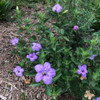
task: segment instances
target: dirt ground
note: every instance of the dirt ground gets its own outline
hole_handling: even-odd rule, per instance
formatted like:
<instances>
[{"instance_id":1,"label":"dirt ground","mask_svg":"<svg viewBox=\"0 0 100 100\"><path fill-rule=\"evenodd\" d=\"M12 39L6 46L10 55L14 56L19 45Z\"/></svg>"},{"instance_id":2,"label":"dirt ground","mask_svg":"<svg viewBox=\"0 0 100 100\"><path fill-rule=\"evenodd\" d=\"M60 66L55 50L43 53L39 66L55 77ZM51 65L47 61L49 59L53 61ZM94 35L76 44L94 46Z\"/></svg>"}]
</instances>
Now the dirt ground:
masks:
<instances>
[{"instance_id":1,"label":"dirt ground","mask_svg":"<svg viewBox=\"0 0 100 100\"><path fill-rule=\"evenodd\" d=\"M50 100L50 96L49 98L45 93L45 89L41 86L42 87L30 87L29 85L25 85L25 81L24 83L22 76L21 78L17 77L14 73L12 74L9 73L9 71L13 70L15 66L14 67L14 63L18 62L16 56L12 55L11 52L13 49L13 47L11 43L10 42L11 39L15 36L16 36L17 30L18 32L17 23L11 22L1 21L0 24L0 100L46 100ZM27 15L23 17L25 18L27 17L32 19L31 23L32 22L33 24L36 20L34 22L33 16L32 18L32 14L34 14L34 9L30 8L24 8L23 11L28 13L27 14ZM59 100L75 100L77 99L70 97L67 93L64 97L63 95L64 99L61 97L60 96ZM25 99L24 98L25 96Z\"/></svg>"}]
</instances>

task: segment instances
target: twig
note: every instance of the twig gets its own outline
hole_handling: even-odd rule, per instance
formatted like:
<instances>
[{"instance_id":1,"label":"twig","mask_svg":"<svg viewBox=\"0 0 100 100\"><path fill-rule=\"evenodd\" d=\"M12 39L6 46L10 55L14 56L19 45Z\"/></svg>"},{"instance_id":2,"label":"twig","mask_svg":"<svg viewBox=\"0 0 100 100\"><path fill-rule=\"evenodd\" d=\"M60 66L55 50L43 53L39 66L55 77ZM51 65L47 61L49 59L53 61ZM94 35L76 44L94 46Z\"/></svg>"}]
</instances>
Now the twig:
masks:
<instances>
[{"instance_id":1,"label":"twig","mask_svg":"<svg viewBox=\"0 0 100 100\"><path fill-rule=\"evenodd\" d=\"M19 89L9 82L5 81L4 80L0 78L0 81L6 83L10 85L16 89L19 90Z\"/></svg>"}]
</instances>

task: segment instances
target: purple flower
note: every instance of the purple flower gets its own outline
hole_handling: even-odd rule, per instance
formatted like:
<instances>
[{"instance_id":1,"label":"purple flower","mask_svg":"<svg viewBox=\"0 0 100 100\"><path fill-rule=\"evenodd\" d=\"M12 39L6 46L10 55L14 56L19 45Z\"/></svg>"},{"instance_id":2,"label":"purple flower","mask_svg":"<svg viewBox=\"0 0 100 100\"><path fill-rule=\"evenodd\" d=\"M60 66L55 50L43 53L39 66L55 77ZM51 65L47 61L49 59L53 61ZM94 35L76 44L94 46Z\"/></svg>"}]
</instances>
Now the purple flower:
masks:
<instances>
[{"instance_id":1,"label":"purple flower","mask_svg":"<svg viewBox=\"0 0 100 100\"><path fill-rule=\"evenodd\" d=\"M96 100L100 100L100 97L97 97Z\"/></svg>"},{"instance_id":2,"label":"purple flower","mask_svg":"<svg viewBox=\"0 0 100 100\"><path fill-rule=\"evenodd\" d=\"M12 71L15 72L16 75L20 77L23 76L24 69L19 66L18 66Z\"/></svg>"},{"instance_id":3,"label":"purple flower","mask_svg":"<svg viewBox=\"0 0 100 100\"><path fill-rule=\"evenodd\" d=\"M51 31L51 29L48 30Z\"/></svg>"},{"instance_id":4,"label":"purple flower","mask_svg":"<svg viewBox=\"0 0 100 100\"><path fill-rule=\"evenodd\" d=\"M40 52L38 52L35 54L40 54Z\"/></svg>"},{"instance_id":5,"label":"purple flower","mask_svg":"<svg viewBox=\"0 0 100 100\"><path fill-rule=\"evenodd\" d=\"M61 4L56 4L56 5L52 7L52 11L55 12L56 10L57 13L61 12L62 8L63 9L60 5Z\"/></svg>"},{"instance_id":6,"label":"purple flower","mask_svg":"<svg viewBox=\"0 0 100 100\"><path fill-rule=\"evenodd\" d=\"M76 25L72 28L76 31L79 29L79 26Z\"/></svg>"},{"instance_id":7,"label":"purple flower","mask_svg":"<svg viewBox=\"0 0 100 100\"><path fill-rule=\"evenodd\" d=\"M38 51L42 48L41 44L37 43L31 43L34 45L32 47L33 51Z\"/></svg>"},{"instance_id":8,"label":"purple flower","mask_svg":"<svg viewBox=\"0 0 100 100\"><path fill-rule=\"evenodd\" d=\"M52 83L52 79L56 74L56 73L55 69L51 68L51 64L49 62L45 62L44 65L38 64L35 66L35 69L37 73L35 77L35 81L38 82L40 82L42 79L44 83L48 85Z\"/></svg>"},{"instance_id":9,"label":"purple flower","mask_svg":"<svg viewBox=\"0 0 100 100\"><path fill-rule=\"evenodd\" d=\"M81 75L85 78L86 77L86 73L88 73L87 68L87 66L85 65L80 66L82 65L77 66L80 68L77 70L78 75L79 74L83 74Z\"/></svg>"},{"instance_id":10,"label":"purple flower","mask_svg":"<svg viewBox=\"0 0 100 100\"><path fill-rule=\"evenodd\" d=\"M33 61L32 62L36 60L38 57L35 53L31 54L31 53L25 57L31 60L29 61Z\"/></svg>"},{"instance_id":11,"label":"purple flower","mask_svg":"<svg viewBox=\"0 0 100 100\"><path fill-rule=\"evenodd\" d=\"M100 97L95 98L97 99L91 99L94 100L100 100Z\"/></svg>"},{"instance_id":12,"label":"purple flower","mask_svg":"<svg viewBox=\"0 0 100 100\"><path fill-rule=\"evenodd\" d=\"M11 40L12 45L16 45L19 41L19 39L15 37Z\"/></svg>"},{"instance_id":13,"label":"purple flower","mask_svg":"<svg viewBox=\"0 0 100 100\"><path fill-rule=\"evenodd\" d=\"M93 55L89 58L92 60L98 55Z\"/></svg>"}]
</instances>

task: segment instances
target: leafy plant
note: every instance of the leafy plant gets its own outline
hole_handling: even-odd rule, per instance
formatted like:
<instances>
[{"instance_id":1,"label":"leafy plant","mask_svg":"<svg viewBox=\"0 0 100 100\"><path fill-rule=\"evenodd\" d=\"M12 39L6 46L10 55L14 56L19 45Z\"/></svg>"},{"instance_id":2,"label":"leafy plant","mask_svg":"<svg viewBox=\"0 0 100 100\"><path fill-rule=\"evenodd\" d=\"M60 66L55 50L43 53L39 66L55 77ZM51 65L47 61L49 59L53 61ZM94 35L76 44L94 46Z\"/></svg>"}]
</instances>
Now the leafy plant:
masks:
<instances>
[{"instance_id":1,"label":"leafy plant","mask_svg":"<svg viewBox=\"0 0 100 100\"><path fill-rule=\"evenodd\" d=\"M10 14L9 10L10 11L12 7L12 4L7 0L1 0L0 3L0 21L2 19L6 20L10 18L9 16Z\"/></svg>"},{"instance_id":2,"label":"leafy plant","mask_svg":"<svg viewBox=\"0 0 100 100\"><path fill-rule=\"evenodd\" d=\"M100 31L94 32L94 28L90 28L96 19L94 10L95 8L91 11L89 7L88 9L88 5L92 4L92 1L86 0L88 2L84 3L82 3L84 2L79 0L74 2L71 0L64 0L62 1L58 0L57 3L61 3L61 5L57 4L48 9L47 11L48 12L35 14L35 18L39 20L38 21L35 25L30 24L30 19L23 20L21 15L21 11L17 8L16 10L18 18L18 25L19 29L18 34L23 34L23 35L13 39L12 44L17 46L13 52L16 55L21 58L21 59L14 71L17 76L28 75L35 76L35 82L32 83L31 86L38 86L43 85L46 89L46 94L47 94L52 97L53 100L57 100L61 93L65 92L69 92L72 96L76 95L84 100L86 99L84 95L85 95L86 91L88 90L97 97L100 96L100 86L99 88L100 81L99 77L100 71L100 64L99 66L100 58L100 48L99 35ZM51 23L52 28L47 24ZM49 8L52 4L53 2L50 2ZM68 5L70 6L66 7L66 4ZM22 25L24 25L24 28L22 28ZM47 15L51 14L51 16ZM40 38L37 37L40 36ZM20 66L22 67L17 67ZM19 74L17 73L20 72Z\"/></svg>"}]
</instances>

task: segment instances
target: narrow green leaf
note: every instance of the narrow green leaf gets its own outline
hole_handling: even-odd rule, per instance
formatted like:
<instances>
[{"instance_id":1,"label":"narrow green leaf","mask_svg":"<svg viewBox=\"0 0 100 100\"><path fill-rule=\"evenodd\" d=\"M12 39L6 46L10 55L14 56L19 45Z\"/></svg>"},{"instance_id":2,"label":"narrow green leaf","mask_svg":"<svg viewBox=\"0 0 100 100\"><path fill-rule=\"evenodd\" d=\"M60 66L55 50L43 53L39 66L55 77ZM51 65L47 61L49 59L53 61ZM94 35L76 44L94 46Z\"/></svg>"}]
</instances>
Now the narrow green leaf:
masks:
<instances>
[{"instance_id":1,"label":"narrow green leaf","mask_svg":"<svg viewBox=\"0 0 100 100\"><path fill-rule=\"evenodd\" d=\"M61 73L59 74L53 78L53 82L55 82L59 79L62 74Z\"/></svg>"},{"instance_id":2,"label":"narrow green leaf","mask_svg":"<svg viewBox=\"0 0 100 100\"><path fill-rule=\"evenodd\" d=\"M40 83L31 83L30 86L40 86L42 84Z\"/></svg>"}]
</instances>

